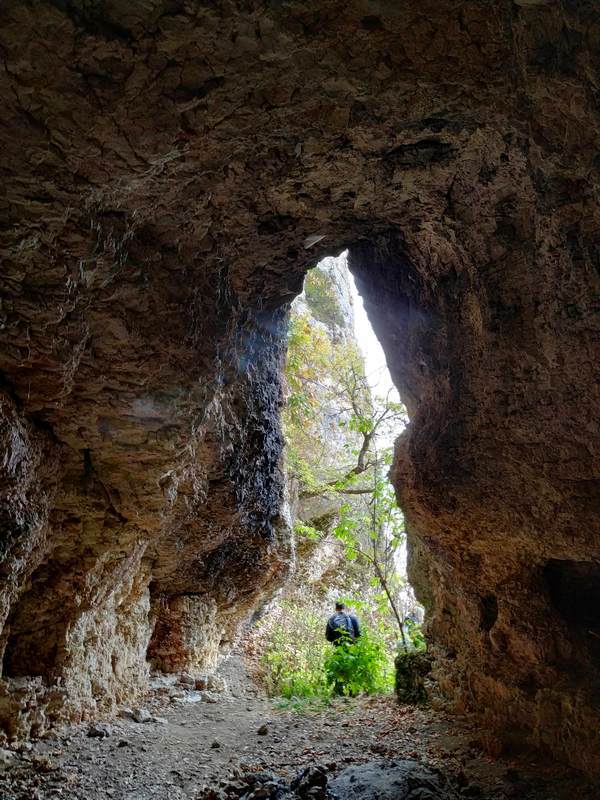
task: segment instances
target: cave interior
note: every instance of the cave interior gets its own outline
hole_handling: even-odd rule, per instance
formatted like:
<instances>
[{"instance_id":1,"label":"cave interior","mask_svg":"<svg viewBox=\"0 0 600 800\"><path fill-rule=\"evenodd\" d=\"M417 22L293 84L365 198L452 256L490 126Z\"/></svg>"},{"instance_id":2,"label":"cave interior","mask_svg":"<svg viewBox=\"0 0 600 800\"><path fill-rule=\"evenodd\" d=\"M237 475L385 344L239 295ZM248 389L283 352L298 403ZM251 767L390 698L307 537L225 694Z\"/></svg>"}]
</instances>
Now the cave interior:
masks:
<instances>
[{"instance_id":1,"label":"cave interior","mask_svg":"<svg viewBox=\"0 0 600 800\"><path fill-rule=\"evenodd\" d=\"M7 0L0 10L3 199L0 325L0 644L0 727L7 742L42 733L53 726L104 713L145 694L150 666L168 672L214 668L245 620L287 580L293 565L293 539L286 499L280 419L288 311L309 267L348 248L349 265L411 421L396 443L392 477L409 532L411 581L427 611L427 633L438 691L448 710L477 713L489 729L508 741L532 744L586 773L596 773L600 730L600 593L598 367L598 118L595 100L600 34L593 1L486 0L225 2L22 2Z\"/></svg>"}]
</instances>

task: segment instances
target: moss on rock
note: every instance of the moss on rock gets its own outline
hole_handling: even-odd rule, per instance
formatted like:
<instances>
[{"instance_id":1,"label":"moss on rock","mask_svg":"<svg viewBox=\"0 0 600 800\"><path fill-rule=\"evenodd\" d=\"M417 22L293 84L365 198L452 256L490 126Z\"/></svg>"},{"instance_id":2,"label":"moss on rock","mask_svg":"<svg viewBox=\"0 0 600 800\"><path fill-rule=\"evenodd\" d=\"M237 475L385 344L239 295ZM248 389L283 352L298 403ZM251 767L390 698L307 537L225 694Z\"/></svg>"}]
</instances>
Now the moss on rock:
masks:
<instances>
[{"instance_id":1,"label":"moss on rock","mask_svg":"<svg viewBox=\"0 0 600 800\"><path fill-rule=\"evenodd\" d=\"M399 702L415 704L425 702L427 698L427 692L425 686L425 678L431 670L432 663L429 654L422 652L400 652L395 659L395 669L396 673L395 684L395 690Z\"/></svg>"}]
</instances>

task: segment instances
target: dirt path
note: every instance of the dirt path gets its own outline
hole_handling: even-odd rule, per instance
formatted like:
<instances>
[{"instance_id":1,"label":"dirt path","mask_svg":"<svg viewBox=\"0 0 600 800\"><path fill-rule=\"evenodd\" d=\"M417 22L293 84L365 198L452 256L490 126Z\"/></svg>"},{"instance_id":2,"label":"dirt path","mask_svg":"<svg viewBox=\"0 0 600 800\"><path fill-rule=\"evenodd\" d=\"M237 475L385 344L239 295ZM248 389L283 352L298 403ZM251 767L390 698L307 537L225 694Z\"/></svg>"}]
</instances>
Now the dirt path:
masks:
<instances>
[{"instance_id":1,"label":"dirt path","mask_svg":"<svg viewBox=\"0 0 600 800\"><path fill-rule=\"evenodd\" d=\"M71 800L195 800L205 786L218 786L220 781L245 772L265 770L290 779L303 767L318 763L334 775L349 765L389 757L408 757L436 767L457 780L461 797L501 800L516 798L523 800L597 800L598 794L558 768L543 770L530 761L495 760L482 754L476 729L429 710L397 706L392 697L336 701L332 707L299 711L263 697L249 678L240 657L233 656L220 672L226 687L218 691L197 691L189 683L182 685L165 678L157 681L138 718L151 717L142 723L130 718L73 727L20 751L17 763L0 773L0 800L45 800L50 797Z\"/></svg>"}]
</instances>

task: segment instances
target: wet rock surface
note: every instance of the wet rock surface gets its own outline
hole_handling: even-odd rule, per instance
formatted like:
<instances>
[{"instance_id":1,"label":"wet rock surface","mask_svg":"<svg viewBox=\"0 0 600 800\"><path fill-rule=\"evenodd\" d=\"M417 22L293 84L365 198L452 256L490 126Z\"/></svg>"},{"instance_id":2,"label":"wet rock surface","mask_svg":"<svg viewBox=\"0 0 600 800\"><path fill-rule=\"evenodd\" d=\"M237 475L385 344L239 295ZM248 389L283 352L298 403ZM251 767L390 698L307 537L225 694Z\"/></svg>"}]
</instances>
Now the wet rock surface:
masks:
<instances>
[{"instance_id":1,"label":"wet rock surface","mask_svg":"<svg viewBox=\"0 0 600 800\"><path fill-rule=\"evenodd\" d=\"M300 288L304 272L321 257L350 248L350 262L412 421L396 450L394 477L411 532L413 578L428 609L440 696L455 710L473 710L506 741L528 741L587 771L598 771L599 614L582 614L570 596L598 597L598 510L597 135L598 24L592 0L544 2L308 0L304 2L66 2L5 0L0 9L3 192L0 293L0 440L6 455L0 467L1 639L0 723L4 742L42 734L58 721L78 722L138 701L148 686L149 667L166 671L210 670L233 640L240 623L283 582L293 556L281 474L280 385L288 303Z\"/></svg>"}]
</instances>

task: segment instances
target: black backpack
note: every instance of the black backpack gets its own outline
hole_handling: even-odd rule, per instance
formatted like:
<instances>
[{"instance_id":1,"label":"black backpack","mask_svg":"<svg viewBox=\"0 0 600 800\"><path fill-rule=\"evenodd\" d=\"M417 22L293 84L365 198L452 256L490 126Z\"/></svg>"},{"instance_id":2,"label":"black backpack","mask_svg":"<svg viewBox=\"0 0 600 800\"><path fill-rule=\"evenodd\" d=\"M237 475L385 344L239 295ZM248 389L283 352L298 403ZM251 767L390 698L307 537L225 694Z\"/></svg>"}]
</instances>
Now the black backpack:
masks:
<instances>
[{"instance_id":1,"label":"black backpack","mask_svg":"<svg viewBox=\"0 0 600 800\"><path fill-rule=\"evenodd\" d=\"M341 638L346 638L346 635L350 637L351 641L355 639L355 630L349 615L343 612L338 612L330 618L329 625L330 628L333 633L334 640Z\"/></svg>"}]
</instances>

